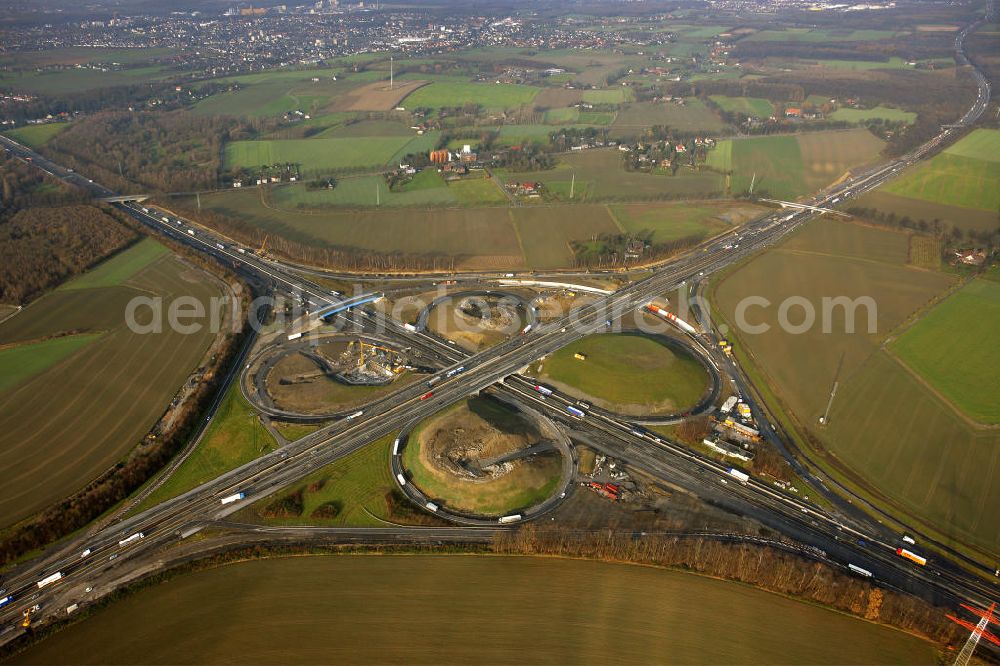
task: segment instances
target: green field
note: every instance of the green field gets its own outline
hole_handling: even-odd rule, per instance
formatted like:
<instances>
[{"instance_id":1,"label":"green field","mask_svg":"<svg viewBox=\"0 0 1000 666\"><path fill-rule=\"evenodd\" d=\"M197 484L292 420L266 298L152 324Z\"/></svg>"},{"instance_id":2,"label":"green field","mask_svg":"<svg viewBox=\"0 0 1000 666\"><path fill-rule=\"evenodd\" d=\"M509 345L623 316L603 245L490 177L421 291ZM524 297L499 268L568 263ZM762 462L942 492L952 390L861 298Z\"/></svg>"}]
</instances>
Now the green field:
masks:
<instances>
[{"instance_id":1,"label":"green field","mask_svg":"<svg viewBox=\"0 0 1000 666\"><path fill-rule=\"evenodd\" d=\"M1000 130L977 129L943 152L947 154L992 162L1000 162Z\"/></svg>"},{"instance_id":2,"label":"green field","mask_svg":"<svg viewBox=\"0 0 1000 666\"><path fill-rule=\"evenodd\" d=\"M295 485L293 489L303 489L304 511L300 517L284 518L263 516L261 511L277 498L282 496L280 492L259 501L237 514L236 518L271 525L306 525L374 527L384 526L388 520L396 523L405 522L399 514L394 515L388 497L395 487L390 465L392 435L370 444L318 470ZM334 505L338 510L333 517L312 516L313 512L323 505Z\"/></svg>"},{"instance_id":3,"label":"green field","mask_svg":"<svg viewBox=\"0 0 1000 666\"><path fill-rule=\"evenodd\" d=\"M0 349L0 393L9 389L45 370L99 338L101 334L80 334L60 337L33 343L28 343Z\"/></svg>"},{"instance_id":4,"label":"green field","mask_svg":"<svg viewBox=\"0 0 1000 666\"><path fill-rule=\"evenodd\" d=\"M884 144L866 129L857 130L817 132L802 134L720 140L714 149L708 152L706 165L721 171L732 171L730 190L734 195L748 191L752 182L754 193L784 199L794 199L833 182L850 169L870 162L876 158Z\"/></svg>"},{"instance_id":5,"label":"green field","mask_svg":"<svg viewBox=\"0 0 1000 666\"><path fill-rule=\"evenodd\" d=\"M534 663L650 663L666 655L675 663L754 664L937 664L936 646L906 633L741 584L657 568L554 558L450 556L423 554L346 555L293 557L243 562L180 575L168 582L149 586L37 643L15 657L22 664L128 664L227 663L278 664L361 663L429 665L524 663L527 654ZM719 632L714 625L724 616L728 631ZM514 637L472 641L473 637Z\"/></svg>"},{"instance_id":6,"label":"green field","mask_svg":"<svg viewBox=\"0 0 1000 666\"><path fill-rule=\"evenodd\" d=\"M869 29L853 30L837 30L798 28L788 28L781 30L763 30L755 33L745 38L746 41L806 42L824 43L839 42L872 41L883 41L890 40L899 34L893 31Z\"/></svg>"},{"instance_id":7,"label":"green field","mask_svg":"<svg viewBox=\"0 0 1000 666\"><path fill-rule=\"evenodd\" d=\"M720 140L716 142L715 147L707 151L705 166L724 172L730 172L733 168L732 154L733 140Z\"/></svg>"},{"instance_id":8,"label":"green field","mask_svg":"<svg viewBox=\"0 0 1000 666\"><path fill-rule=\"evenodd\" d=\"M774 107L771 102L763 98L745 97L729 97L721 95L711 95L710 99L714 102L724 111L754 116L760 118L767 118L774 114Z\"/></svg>"},{"instance_id":9,"label":"green field","mask_svg":"<svg viewBox=\"0 0 1000 666\"><path fill-rule=\"evenodd\" d=\"M908 69L912 68L901 58L897 57L892 57L885 61L842 60L838 59L821 59L808 62L814 62L819 66L831 69L863 71L867 71L877 69Z\"/></svg>"},{"instance_id":10,"label":"green field","mask_svg":"<svg viewBox=\"0 0 1000 666\"><path fill-rule=\"evenodd\" d=\"M574 124L579 121L580 111L578 108L570 107L547 109L544 114L544 122L548 124L556 124L560 125L567 124Z\"/></svg>"},{"instance_id":11,"label":"green field","mask_svg":"<svg viewBox=\"0 0 1000 666\"><path fill-rule=\"evenodd\" d=\"M344 77L342 67L329 69L295 70L281 69L216 79L216 83L240 85L239 89L215 94L196 103L194 109L197 113L246 117L259 117L274 116L298 110L314 116L337 110L335 101L366 83L349 77ZM319 78L316 83L311 78Z\"/></svg>"},{"instance_id":12,"label":"green field","mask_svg":"<svg viewBox=\"0 0 1000 666\"><path fill-rule=\"evenodd\" d=\"M734 207L727 208L719 205L707 204L679 204L657 205L635 204L619 204L610 206L611 214L624 231L638 236L652 231L651 243L662 243L687 238L694 238L701 240L710 235L716 234L757 214L762 213L764 209L752 206Z\"/></svg>"},{"instance_id":13,"label":"green field","mask_svg":"<svg viewBox=\"0 0 1000 666\"><path fill-rule=\"evenodd\" d=\"M165 79L173 76L177 73L159 64L141 67L104 71L89 68L34 71L0 72L0 87L42 95L61 95L126 85L135 85Z\"/></svg>"},{"instance_id":14,"label":"green field","mask_svg":"<svg viewBox=\"0 0 1000 666\"><path fill-rule=\"evenodd\" d=\"M407 147L414 139L405 136L370 136L364 137L318 138L271 141L238 141L225 144L225 168L255 168L265 165L288 163L300 164L304 174L345 169L382 166L392 161L397 153L408 152Z\"/></svg>"},{"instance_id":15,"label":"green field","mask_svg":"<svg viewBox=\"0 0 1000 666\"><path fill-rule=\"evenodd\" d=\"M726 125L717 114L697 98L686 98L684 104L669 103L638 102L629 104L620 110L611 127L611 136L616 138L637 137L653 125L663 125L682 132L704 132L708 134L717 133L725 129Z\"/></svg>"},{"instance_id":16,"label":"green field","mask_svg":"<svg viewBox=\"0 0 1000 666\"><path fill-rule=\"evenodd\" d=\"M885 185L881 190L895 195L949 205L996 212L1000 207L1000 188L995 186L1000 179L1000 130L977 129L946 150L914 168L909 170L901 177Z\"/></svg>"},{"instance_id":17,"label":"green field","mask_svg":"<svg viewBox=\"0 0 1000 666\"><path fill-rule=\"evenodd\" d=\"M0 432L4 432L4 446L0 452L0 472L8 482L0 503L0 524L6 525L32 514L77 491L128 454L160 418L177 391L198 366L214 335L206 325L190 335L171 330L165 313L163 333L136 334L127 328L125 315L129 302L137 297L162 298L166 307L177 296L192 296L209 311L210 298L220 296L215 283L189 265L172 258L154 241L144 241L52 292L43 295L17 315L0 324L0 346L83 332L90 341L49 367L0 392ZM146 308L136 312L138 323L147 323L151 316ZM45 407L47 418L38 420L40 405Z\"/></svg>"},{"instance_id":18,"label":"green field","mask_svg":"<svg viewBox=\"0 0 1000 666\"><path fill-rule=\"evenodd\" d=\"M912 123L916 120L917 114L899 109L882 106L878 106L870 109L863 109L841 108L829 115L832 120L858 123L872 119L880 119L892 122L899 122Z\"/></svg>"},{"instance_id":19,"label":"green field","mask_svg":"<svg viewBox=\"0 0 1000 666\"><path fill-rule=\"evenodd\" d=\"M995 334L1000 326L1000 283L983 280L974 280L939 304L899 337L891 348L901 359L928 381L949 400L972 418L982 423L993 424L1000 423L1000 385L995 371L1000 367L1000 347L995 342Z\"/></svg>"},{"instance_id":20,"label":"green field","mask_svg":"<svg viewBox=\"0 0 1000 666\"><path fill-rule=\"evenodd\" d=\"M698 360L656 338L631 334L603 334L586 337L552 353L541 364L540 379L568 392L588 399L609 410L635 415L645 415L676 412L695 405L704 394L709 382L705 369ZM574 357L577 352L587 357L585 361Z\"/></svg>"},{"instance_id":21,"label":"green field","mask_svg":"<svg viewBox=\"0 0 1000 666\"><path fill-rule=\"evenodd\" d=\"M776 396L774 400L825 454L819 458L910 515L930 522L947 542L970 544L994 553L1000 545L1000 515L991 509L1000 501L1000 486L990 474L1000 453L1000 434L972 426L883 348L907 321L955 284L953 275L910 267L908 234L820 218L767 252L725 274L715 286L712 300L715 311L729 324L737 352ZM803 333L782 332L777 320L778 303L791 296L802 297L812 304L817 316L816 324ZM843 308L833 308L828 333L823 333L822 298L873 298L877 332L868 334L868 308L858 307L854 333L848 333ZM763 296L773 304L768 308L751 307L745 315L749 324L770 324L770 331L754 334L736 325L735 308L745 296ZM827 425L820 425L834 380L840 382ZM923 334L915 327L916 343L938 334L933 318ZM802 321L802 307L791 308L788 317L793 324Z\"/></svg>"},{"instance_id":22,"label":"green field","mask_svg":"<svg viewBox=\"0 0 1000 666\"><path fill-rule=\"evenodd\" d=\"M785 135L750 139L732 140L731 156L733 171L731 182L731 192L736 193L747 192L752 185L754 193L782 199L794 199L805 194L809 191L804 174L805 169L797 137Z\"/></svg>"},{"instance_id":23,"label":"green field","mask_svg":"<svg viewBox=\"0 0 1000 666\"><path fill-rule=\"evenodd\" d=\"M487 178L471 178L449 181L447 185L448 189L460 203L482 205L501 204L507 201L506 195L501 190L493 179Z\"/></svg>"},{"instance_id":24,"label":"green field","mask_svg":"<svg viewBox=\"0 0 1000 666\"><path fill-rule=\"evenodd\" d=\"M136 513L177 496L273 450L276 445L274 438L259 421L257 413L241 394L238 381L234 381L230 386L205 434L192 453L159 488L149 495L132 513Z\"/></svg>"},{"instance_id":25,"label":"green field","mask_svg":"<svg viewBox=\"0 0 1000 666\"><path fill-rule=\"evenodd\" d=\"M611 125L616 117L616 112L594 111L581 111L579 115L579 123L586 125L593 125L604 126Z\"/></svg>"},{"instance_id":26,"label":"green field","mask_svg":"<svg viewBox=\"0 0 1000 666\"><path fill-rule=\"evenodd\" d=\"M69 123L48 123L40 125L28 125L16 129L4 131L4 134L16 141L31 148L36 149L40 147L69 126Z\"/></svg>"},{"instance_id":27,"label":"green field","mask_svg":"<svg viewBox=\"0 0 1000 666\"><path fill-rule=\"evenodd\" d=\"M476 104L488 109L502 109L521 106L530 103L539 92L539 88L515 84L498 84L476 83L455 81L451 82L435 81L416 90L405 98L402 103L408 108L426 107L433 108L460 106L468 104Z\"/></svg>"},{"instance_id":28,"label":"green field","mask_svg":"<svg viewBox=\"0 0 1000 666\"><path fill-rule=\"evenodd\" d=\"M624 87L602 90L587 90L583 92L582 101L593 104L608 104L613 105L622 104L630 100L632 94L631 89Z\"/></svg>"},{"instance_id":29,"label":"green field","mask_svg":"<svg viewBox=\"0 0 1000 666\"><path fill-rule=\"evenodd\" d=\"M151 238L146 238L135 245L60 286L59 290L71 291L76 290L119 286L159 257L167 254L168 250Z\"/></svg>"}]
</instances>

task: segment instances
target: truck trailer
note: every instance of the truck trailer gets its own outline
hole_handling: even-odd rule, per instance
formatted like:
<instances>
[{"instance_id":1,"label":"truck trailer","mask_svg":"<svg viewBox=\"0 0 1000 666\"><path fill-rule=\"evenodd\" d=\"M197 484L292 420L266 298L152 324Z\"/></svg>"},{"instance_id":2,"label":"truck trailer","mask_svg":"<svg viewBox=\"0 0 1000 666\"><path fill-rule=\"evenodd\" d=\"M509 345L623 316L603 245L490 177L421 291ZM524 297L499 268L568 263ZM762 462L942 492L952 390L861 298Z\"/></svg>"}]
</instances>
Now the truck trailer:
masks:
<instances>
[{"instance_id":1,"label":"truck trailer","mask_svg":"<svg viewBox=\"0 0 1000 666\"><path fill-rule=\"evenodd\" d=\"M849 570L857 574L865 577L872 578L873 576L872 572L853 564L848 564Z\"/></svg>"},{"instance_id":2,"label":"truck trailer","mask_svg":"<svg viewBox=\"0 0 1000 666\"><path fill-rule=\"evenodd\" d=\"M896 554L921 566L925 566L927 562L926 558L903 548L896 548Z\"/></svg>"},{"instance_id":3,"label":"truck trailer","mask_svg":"<svg viewBox=\"0 0 1000 666\"><path fill-rule=\"evenodd\" d=\"M245 499L246 496L244 492L240 492L223 498L220 501L222 505L233 503Z\"/></svg>"},{"instance_id":4,"label":"truck trailer","mask_svg":"<svg viewBox=\"0 0 1000 666\"><path fill-rule=\"evenodd\" d=\"M56 572L40 580L36 584L39 589L43 588L52 583L56 582L62 578L62 572Z\"/></svg>"},{"instance_id":5,"label":"truck trailer","mask_svg":"<svg viewBox=\"0 0 1000 666\"><path fill-rule=\"evenodd\" d=\"M735 468L729 468L728 473L729 475L744 484L748 483L750 479L749 475Z\"/></svg>"},{"instance_id":6,"label":"truck trailer","mask_svg":"<svg viewBox=\"0 0 1000 666\"><path fill-rule=\"evenodd\" d=\"M141 540L145 536L143 532L137 532L124 539L119 541L119 546L123 547L135 541Z\"/></svg>"}]
</instances>

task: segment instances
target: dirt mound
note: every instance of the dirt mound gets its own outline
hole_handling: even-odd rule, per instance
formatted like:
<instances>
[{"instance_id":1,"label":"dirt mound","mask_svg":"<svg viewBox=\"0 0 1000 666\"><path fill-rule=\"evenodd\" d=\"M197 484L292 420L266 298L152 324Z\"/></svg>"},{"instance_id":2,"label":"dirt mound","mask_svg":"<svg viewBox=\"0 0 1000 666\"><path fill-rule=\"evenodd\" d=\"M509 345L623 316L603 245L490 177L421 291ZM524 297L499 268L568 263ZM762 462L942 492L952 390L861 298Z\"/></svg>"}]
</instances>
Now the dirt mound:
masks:
<instances>
[{"instance_id":1,"label":"dirt mound","mask_svg":"<svg viewBox=\"0 0 1000 666\"><path fill-rule=\"evenodd\" d=\"M470 401L468 407L448 412L432 422L421 434L421 448L430 466L437 471L472 482L486 482L498 479L514 471L524 460L518 459L509 461L497 460L536 444L542 439L529 423L518 415L484 401Z\"/></svg>"}]
</instances>

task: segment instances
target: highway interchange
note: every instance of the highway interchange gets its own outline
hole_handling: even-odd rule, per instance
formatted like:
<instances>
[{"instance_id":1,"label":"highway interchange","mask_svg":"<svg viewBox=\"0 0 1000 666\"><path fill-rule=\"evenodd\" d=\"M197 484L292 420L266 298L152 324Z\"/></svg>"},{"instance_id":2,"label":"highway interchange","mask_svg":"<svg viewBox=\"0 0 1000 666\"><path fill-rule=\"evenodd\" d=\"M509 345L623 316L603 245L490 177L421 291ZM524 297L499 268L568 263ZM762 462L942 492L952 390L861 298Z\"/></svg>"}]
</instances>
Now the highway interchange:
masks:
<instances>
[{"instance_id":1,"label":"highway interchange","mask_svg":"<svg viewBox=\"0 0 1000 666\"><path fill-rule=\"evenodd\" d=\"M361 308L339 315L365 333L377 333L418 349L441 364L432 399L421 399L427 389L423 382L404 387L355 417L338 420L301 439L144 512L55 545L40 556L8 571L2 585L15 599L0 610L0 643L17 637L22 610L40 604L36 621L64 616L66 605L94 599L88 589L109 591L133 569L207 526L225 521L227 515L302 478L313 471L388 435L395 435L450 404L483 390L494 391L560 421L576 438L656 478L686 488L704 500L755 519L802 544L801 553L844 569L849 562L873 571L880 584L950 606L969 601L986 606L997 591L993 584L944 560L933 560L922 569L894 555L899 537L841 499L833 512L824 510L752 478L745 484L725 479L725 467L619 417L595 412L581 420L569 417L564 408L574 400L564 395L541 396L518 372L533 361L587 335L595 333L653 301L774 244L817 214L809 210L782 211L767 215L665 263L648 276L576 310L561 320L546 322L474 356L425 331L409 331L400 323ZM240 250L227 238L162 215L133 201L115 204L145 224L234 265L241 271L301 297L309 310L335 305L341 300L293 269ZM990 85L977 68L971 69L980 91L974 105L961 120L909 154L869 169L802 202L815 207L835 206L876 188L944 144L977 119L989 103ZM0 144L50 174L107 199L115 193L57 165L13 141L0 136ZM780 444L781 440L758 405L751 404L765 438ZM956 36L956 59L964 63L963 40L975 23ZM457 540L477 541L468 527L455 527ZM239 492L247 493L245 501L222 505L220 499ZM381 530L405 540L414 527ZM39 588L37 582L58 571L60 580ZM145 535L122 547L118 542L136 532ZM351 530L352 539L363 539L363 530ZM461 364L465 371L447 375ZM498 527L483 527L491 535Z\"/></svg>"}]
</instances>

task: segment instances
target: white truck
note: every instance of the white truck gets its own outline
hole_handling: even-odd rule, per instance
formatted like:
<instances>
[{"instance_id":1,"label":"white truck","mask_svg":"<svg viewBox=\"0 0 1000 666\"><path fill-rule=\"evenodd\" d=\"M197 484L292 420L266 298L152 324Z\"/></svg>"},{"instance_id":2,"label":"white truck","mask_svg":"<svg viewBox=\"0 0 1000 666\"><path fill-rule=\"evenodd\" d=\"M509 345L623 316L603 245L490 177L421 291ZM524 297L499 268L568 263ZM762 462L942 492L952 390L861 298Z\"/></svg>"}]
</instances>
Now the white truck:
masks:
<instances>
[{"instance_id":1,"label":"white truck","mask_svg":"<svg viewBox=\"0 0 1000 666\"><path fill-rule=\"evenodd\" d=\"M412 324L408 323L404 323L403 326L404 329L412 333L417 331L417 328Z\"/></svg>"},{"instance_id":2,"label":"white truck","mask_svg":"<svg viewBox=\"0 0 1000 666\"><path fill-rule=\"evenodd\" d=\"M511 514L513 515L504 516L498 519L499 524L509 524L519 522L523 517L519 514Z\"/></svg>"},{"instance_id":3,"label":"white truck","mask_svg":"<svg viewBox=\"0 0 1000 666\"><path fill-rule=\"evenodd\" d=\"M731 468L727 471L729 475L734 478L744 485L748 483L750 479L749 475L735 468Z\"/></svg>"},{"instance_id":4,"label":"white truck","mask_svg":"<svg viewBox=\"0 0 1000 666\"><path fill-rule=\"evenodd\" d=\"M240 492L223 498L220 501L222 505L233 503L245 499L246 496L244 492Z\"/></svg>"},{"instance_id":5,"label":"white truck","mask_svg":"<svg viewBox=\"0 0 1000 666\"><path fill-rule=\"evenodd\" d=\"M145 537L144 532L137 532L120 541L118 545L122 547L134 542L140 540Z\"/></svg>"},{"instance_id":6,"label":"white truck","mask_svg":"<svg viewBox=\"0 0 1000 666\"><path fill-rule=\"evenodd\" d=\"M405 478L402 473L398 473L396 476L397 480L401 486L405 486L407 482Z\"/></svg>"},{"instance_id":7,"label":"white truck","mask_svg":"<svg viewBox=\"0 0 1000 666\"><path fill-rule=\"evenodd\" d=\"M40 589L61 579L63 574L60 572L56 572L42 579L36 583L37 587Z\"/></svg>"}]
</instances>

